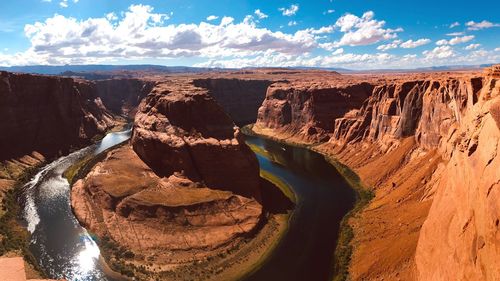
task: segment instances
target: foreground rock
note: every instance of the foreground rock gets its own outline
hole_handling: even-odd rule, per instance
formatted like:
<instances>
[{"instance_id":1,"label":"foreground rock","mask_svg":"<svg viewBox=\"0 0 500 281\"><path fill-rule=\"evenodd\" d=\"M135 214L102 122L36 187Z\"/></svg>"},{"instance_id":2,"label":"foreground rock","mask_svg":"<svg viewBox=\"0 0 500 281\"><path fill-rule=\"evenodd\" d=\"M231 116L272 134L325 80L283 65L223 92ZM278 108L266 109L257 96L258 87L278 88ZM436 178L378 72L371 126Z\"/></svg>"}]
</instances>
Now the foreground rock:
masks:
<instances>
[{"instance_id":1,"label":"foreground rock","mask_svg":"<svg viewBox=\"0 0 500 281\"><path fill-rule=\"evenodd\" d=\"M339 81L280 84L269 89L254 130L259 133L289 141L308 144L329 140L314 148L339 160L356 171L364 184L375 191L375 199L356 217L349 221L355 233L352 243L354 250L349 270L352 280L498 280L500 276L498 264L500 245L499 241L500 195L498 191L500 180L498 162L500 130L499 125L499 99L498 66L481 73L432 73L426 74L347 77ZM371 83L364 90L350 91L353 86ZM310 92L324 93L326 97L315 95Z\"/></svg>"},{"instance_id":2,"label":"foreground rock","mask_svg":"<svg viewBox=\"0 0 500 281\"><path fill-rule=\"evenodd\" d=\"M223 253L254 232L262 218L262 212L258 163L255 156L242 140L238 129L224 112L204 90L185 84L175 85L164 83L158 85L143 101L136 116L131 144L123 146L108 153L106 159L96 165L84 179L77 181L73 187L71 201L75 213L81 223L105 241L116 243L134 254L128 257L138 266L147 266L149 271L156 269L161 271Z\"/></svg>"}]
</instances>

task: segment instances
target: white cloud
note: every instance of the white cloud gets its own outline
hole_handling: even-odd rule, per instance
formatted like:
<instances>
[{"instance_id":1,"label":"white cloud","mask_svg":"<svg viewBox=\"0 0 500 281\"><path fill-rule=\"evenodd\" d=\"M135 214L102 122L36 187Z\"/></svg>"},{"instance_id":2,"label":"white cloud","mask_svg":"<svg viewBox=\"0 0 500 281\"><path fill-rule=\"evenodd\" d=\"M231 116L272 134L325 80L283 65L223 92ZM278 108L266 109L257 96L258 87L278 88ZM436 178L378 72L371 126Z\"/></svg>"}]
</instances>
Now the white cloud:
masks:
<instances>
[{"instance_id":1,"label":"white cloud","mask_svg":"<svg viewBox=\"0 0 500 281\"><path fill-rule=\"evenodd\" d=\"M268 15L267 15L260 10L261 9L256 9L254 12L256 16L260 19L268 18Z\"/></svg>"},{"instance_id":2,"label":"white cloud","mask_svg":"<svg viewBox=\"0 0 500 281\"><path fill-rule=\"evenodd\" d=\"M338 49L333 52L332 51L332 55L338 55L344 53L344 49L342 48L340 48Z\"/></svg>"},{"instance_id":3,"label":"white cloud","mask_svg":"<svg viewBox=\"0 0 500 281\"><path fill-rule=\"evenodd\" d=\"M471 44L467 46L466 45L465 50L471 50L476 49L482 45L480 44Z\"/></svg>"},{"instance_id":4,"label":"white cloud","mask_svg":"<svg viewBox=\"0 0 500 281\"><path fill-rule=\"evenodd\" d=\"M266 28L257 27L250 16L237 24L232 17L223 17L219 25L203 22L196 24L166 24L170 14L153 13L153 8L147 5L133 5L118 18L113 14L106 15L101 18L91 18L84 20L78 20L74 18L56 15L43 21L25 25L25 34L31 43L31 47L25 52L9 57L2 57L0 65L7 65L27 63L36 64L92 63L122 59L138 60L145 58L153 58L198 57L205 58L231 56L238 57L258 54L269 50L287 54L303 54L309 52L318 46L314 33L308 30L300 30L294 33L274 32Z\"/></svg>"},{"instance_id":5,"label":"white cloud","mask_svg":"<svg viewBox=\"0 0 500 281\"><path fill-rule=\"evenodd\" d=\"M289 21L287 25L290 26L296 26L298 23L295 21Z\"/></svg>"},{"instance_id":6,"label":"white cloud","mask_svg":"<svg viewBox=\"0 0 500 281\"><path fill-rule=\"evenodd\" d=\"M337 42L337 46L343 46L347 45L354 46L367 45L376 43L382 40L392 39L397 37L397 32L404 31L400 28L396 29L384 29L385 21L379 21L374 19L374 13L371 11L363 13L362 18L352 14L347 14L339 18L336 23L335 26L339 28L344 34L341 39Z\"/></svg>"},{"instance_id":7,"label":"white cloud","mask_svg":"<svg viewBox=\"0 0 500 281\"><path fill-rule=\"evenodd\" d=\"M461 36L465 34L464 32L451 32L453 33L448 33L445 35L450 36Z\"/></svg>"},{"instance_id":8,"label":"white cloud","mask_svg":"<svg viewBox=\"0 0 500 281\"><path fill-rule=\"evenodd\" d=\"M500 52L500 47L498 47L494 49L494 51L499 52Z\"/></svg>"},{"instance_id":9,"label":"white cloud","mask_svg":"<svg viewBox=\"0 0 500 281\"><path fill-rule=\"evenodd\" d=\"M334 13L336 11L333 9L329 9L323 12L324 16L325 15Z\"/></svg>"},{"instance_id":10,"label":"white cloud","mask_svg":"<svg viewBox=\"0 0 500 281\"><path fill-rule=\"evenodd\" d=\"M295 15L298 11L299 9L299 5L297 4L293 4L288 8L279 8L278 10L282 12L282 15L287 16L291 16Z\"/></svg>"},{"instance_id":11,"label":"white cloud","mask_svg":"<svg viewBox=\"0 0 500 281\"><path fill-rule=\"evenodd\" d=\"M437 41L436 44L437 45L441 46L442 45L454 45L468 42L474 39L476 37L473 35L468 35L470 36L455 37L449 40L442 39Z\"/></svg>"},{"instance_id":12,"label":"white cloud","mask_svg":"<svg viewBox=\"0 0 500 281\"><path fill-rule=\"evenodd\" d=\"M419 39L415 41L411 40L406 41L402 43L401 43L400 47L403 48L415 48L420 46L425 45L431 42L431 40L426 38L422 38L424 39Z\"/></svg>"},{"instance_id":13,"label":"white cloud","mask_svg":"<svg viewBox=\"0 0 500 281\"><path fill-rule=\"evenodd\" d=\"M395 40L391 43L380 45L377 48L377 50L387 51L385 50L393 49L397 48L402 41L400 40Z\"/></svg>"},{"instance_id":14,"label":"white cloud","mask_svg":"<svg viewBox=\"0 0 500 281\"><path fill-rule=\"evenodd\" d=\"M215 15L210 15L205 19L208 21L212 21L218 19L219 17Z\"/></svg>"},{"instance_id":15,"label":"white cloud","mask_svg":"<svg viewBox=\"0 0 500 281\"><path fill-rule=\"evenodd\" d=\"M451 24L450 23L449 28L453 28L461 25L460 24L459 22L455 22Z\"/></svg>"},{"instance_id":16,"label":"white cloud","mask_svg":"<svg viewBox=\"0 0 500 281\"><path fill-rule=\"evenodd\" d=\"M67 8L68 6L68 0L62 0L59 4L59 6L63 8Z\"/></svg>"},{"instance_id":17,"label":"white cloud","mask_svg":"<svg viewBox=\"0 0 500 281\"><path fill-rule=\"evenodd\" d=\"M435 48L432 50L427 50L422 53L425 57L427 59L442 59L451 57L455 55L455 53L451 47L447 45L443 45L445 46L440 46Z\"/></svg>"},{"instance_id":18,"label":"white cloud","mask_svg":"<svg viewBox=\"0 0 500 281\"><path fill-rule=\"evenodd\" d=\"M468 28L468 30L478 30L487 28L496 27L500 26L500 24L493 23L486 20L482 20L484 21L478 22L470 21L466 23L466 25Z\"/></svg>"}]
</instances>

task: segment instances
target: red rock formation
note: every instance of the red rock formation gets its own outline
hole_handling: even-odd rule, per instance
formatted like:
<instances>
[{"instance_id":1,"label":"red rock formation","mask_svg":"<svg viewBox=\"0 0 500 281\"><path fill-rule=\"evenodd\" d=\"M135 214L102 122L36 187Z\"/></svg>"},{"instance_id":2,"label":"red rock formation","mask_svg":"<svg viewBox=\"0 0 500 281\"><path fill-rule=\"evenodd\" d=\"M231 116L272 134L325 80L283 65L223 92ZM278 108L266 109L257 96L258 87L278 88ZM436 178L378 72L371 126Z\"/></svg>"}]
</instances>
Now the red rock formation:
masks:
<instances>
[{"instance_id":1,"label":"red rock formation","mask_svg":"<svg viewBox=\"0 0 500 281\"><path fill-rule=\"evenodd\" d=\"M231 191L247 197L260 198L259 189L259 172L258 163L253 153L244 143L237 128L228 116L204 90L192 87L181 88L177 85L172 86L165 84L157 87L143 102L140 107L135 120L132 141L134 149L144 162L154 169L157 174L164 176L180 173L194 182L202 182L212 188Z\"/></svg>"},{"instance_id":2,"label":"red rock formation","mask_svg":"<svg viewBox=\"0 0 500 281\"><path fill-rule=\"evenodd\" d=\"M341 105L327 114L316 114L315 106L322 110L327 102L315 103L306 83L281 84L277 89L270 88L265 102L259 111L259 119L255 127L257 132L284 139L309 143L322 139L308 133L312 127L331 122L331 126L320 125L319 136L330 136L329 141L315 148L338 159L356 171L364 183L375 190L377 196L360 215L350 221L355 230L354 249L350 267L352 279L418 280L500 280L498 263L500 250L499 236L500 196L498 189L500 181L499 155L499 86L497 65L483 74L453 73L437 73L401 76L358 77L335 81L339 88L365 80L373 84L371 93L350 94L358 98L353 107L349 103ZM331 81L324 91L334 87ZM344 101L331 98L335 103Z\"/></svg>"},{"instance_id":3,"label":"red rock formation","mask_svg":"<svg viewBox=\"0 0 500 281\"><path fill-rule=\"evenodd\" d=\"M72 190L71 202L75 213L81 223L101 238L108 237L135 253L137 263L144 264L154 263L163 266L174 266L180 263L203 259L226 250L255 230L262 217L259 169L256 157L241 139L239 130L214 100L202 89L179 81L175 83L160 83L143 101L136 116L131 144L109 152L105 160L97 164L85 178L76 182Z\"/></svg>"},{"instance_id":4,"label":"red rock formation","mask_svg":"<svg viewBox=\"0 0 500 281\"><path fill-rule=\"evenodd\" d=\"M134 117L137 108L143 98L147 96L154 86L155 82L136 79L109 79L107 80L98 80L93 82L96 84L97 94L101 99L106 108L115 114L122 114L132 118Z\"/></svg>"},{"instance_id":5,"label":"red rock formation","mask_svg":"<svg viewBox=\"0 0 500 281\"><path fill-rule=\"evenodd\" d=\"M71 146L79 146L89 143L94 136L104 133L112 123L112 119L96 94L95 87L92 83L65 78L0 72L0 130L3 134L0 134L0 159L7 159L22 156L37 151L47 156L60 152L67 152Z\"/></svg>"},{"instance_id":6,"label":"red rock formation","mask_svg":"<svg viewBox=\"0 0 500 281\"><path fill-rule=\"evenodd\" d=\"M215 78L209 78L205 79L197 79L193 80L193 84L198 87L201 87L209 90L209 94L216 100L237 125L244 125L256 122L257 116L257 112L263 101L264 100L267 88L272 82L269 80L263 80L253 79L249 80L245 79Z\"/></svg>"},{"instance_id":7,"label":"red rock formation","mask_svg":"<svg viewBox=\"0 0 500 281\"><path fill-rule=\"evenodd\" d=\"M297 82L292 84L286 83L278 83L271 85L268 89L264 103L259 109L257 122L254 129L263 128L273 129L274 133L281 134L285 137L290 136L313 142L324 141L328 139L328 133L331 133L334 118L342 117L351 110L359 108L371 93L373 87L367 83L351 84L340 86L324 84L325 83L305 83Z\"/></svg>"}]
</instances>

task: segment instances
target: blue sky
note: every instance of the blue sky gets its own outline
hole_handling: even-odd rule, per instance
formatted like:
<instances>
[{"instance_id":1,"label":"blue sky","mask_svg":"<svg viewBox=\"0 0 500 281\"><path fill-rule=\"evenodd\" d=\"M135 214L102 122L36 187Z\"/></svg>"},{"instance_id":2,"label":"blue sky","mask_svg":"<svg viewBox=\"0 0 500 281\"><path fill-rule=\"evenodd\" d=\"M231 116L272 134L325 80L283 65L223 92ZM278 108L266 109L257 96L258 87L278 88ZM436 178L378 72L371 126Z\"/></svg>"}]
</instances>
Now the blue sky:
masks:
<instances>
[{"instance_id":1,"label":"blue sky","mask_svg":"<svg viewBox=\"0 0 500 281\"><path fill-rule=\"evenodd\" d=\"M500 1L449 1L337 0L295 1L275 0L259 1L215 0L211 1L167 0L133 1L125 0L17 0L0 3L0 65L60 64L129 64L146 63L166 65L183 65L221 67L267 66L298 66L343 67L358 69L383 68L410 68L418 66L493 63L500 63Z\"/></svg>"}]
</instances>

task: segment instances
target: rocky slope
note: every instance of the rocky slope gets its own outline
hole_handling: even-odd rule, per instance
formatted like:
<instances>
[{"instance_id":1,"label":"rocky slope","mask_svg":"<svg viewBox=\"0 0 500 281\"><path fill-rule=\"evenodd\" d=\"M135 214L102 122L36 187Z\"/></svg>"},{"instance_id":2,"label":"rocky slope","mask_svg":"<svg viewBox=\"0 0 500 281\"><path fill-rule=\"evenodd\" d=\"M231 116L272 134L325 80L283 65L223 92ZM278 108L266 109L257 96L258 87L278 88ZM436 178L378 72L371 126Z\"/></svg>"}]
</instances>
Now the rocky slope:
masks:
<instances>
[{"instance_id":1,"label":"rocky slope","mask_svg":"<svg viewBox=\"0 0 500 281\"><path fill-rule=\"evenodd\" d=\"M167 82L158 84L143 101L135 118L133 136L130 144L109 152L105 160L94 166L88 175L73 186L71 201L75 214L83 225L102 238L109 239L135 253L135 263L141 265L155 264L163 270L218 254L232 247L255 230L262 218L261 194L258 163L253 153L242 141L239 130L214 100L208 95L206 90L187 84L177 84Z\"/></svg>"},{"instance_id":2,"label":"rocky slope","mask_svg":"<svg viewBox=\"0 0 500 281\"><path fill-rule=\"evenodd\" d=\"M499 84L497 66L483 73L434 73L406 76L352 77L339 81L330 81L319 88L319 82L282 84L269 88L265 101L259 111L259 117L254 129L259 133L294 142L311 143L322 140L329 141L314 148L334 157L355 170L364 184L375 191L376 197L361 213L349 221L355 232L353 253L349 273L354 280L376 279L393 280L496 280L500 277L498 269L500 227L497 222L500 216L498 187L500 178L497 155L500 132L498 125ZM325 98L310 94L324 87ZM359 88L367 80L371 85ZM353 92L348 91L354 86L359 87Z\"/></svg>"},{"instance_id":3,"label":"rocky slope","mask_svg":"<svg viewBox=\"0 0 500 281\"><path fill-rule=\"evenodd\" d=\"M0 72L0 121L0 129L1 133L0 138L0 159L6 159L20 157L35 151L50 156L60 152L65 153L73 146L78 146L89 143L94 136L104 133L112 123L111 117L96 94L95 85L89 82L75 80L68 78L64 78Z\"/></svg>"}]
</instances>

